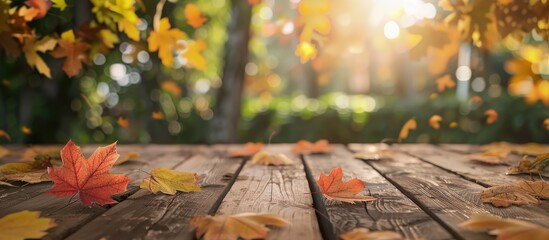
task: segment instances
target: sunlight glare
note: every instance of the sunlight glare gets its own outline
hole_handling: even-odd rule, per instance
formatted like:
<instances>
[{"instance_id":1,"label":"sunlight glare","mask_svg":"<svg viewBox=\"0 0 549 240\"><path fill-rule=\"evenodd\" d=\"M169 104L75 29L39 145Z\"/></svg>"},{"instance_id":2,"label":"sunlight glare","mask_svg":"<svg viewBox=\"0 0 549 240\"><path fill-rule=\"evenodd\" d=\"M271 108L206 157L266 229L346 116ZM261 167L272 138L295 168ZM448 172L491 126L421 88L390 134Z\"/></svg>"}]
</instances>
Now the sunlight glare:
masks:
<instances>
[{"instance_id":1,"label":"sunlight glare","mask_svg":"<svg viewBox=\"0 0 549 240\"><path fill-rule=\"evenodd\" d=\"M400 33L400 28L397 23L393 21L390 21L386 23L384 27L384 34L387 39L394 39L398 37Z\"/></svg>"}]
</instances>

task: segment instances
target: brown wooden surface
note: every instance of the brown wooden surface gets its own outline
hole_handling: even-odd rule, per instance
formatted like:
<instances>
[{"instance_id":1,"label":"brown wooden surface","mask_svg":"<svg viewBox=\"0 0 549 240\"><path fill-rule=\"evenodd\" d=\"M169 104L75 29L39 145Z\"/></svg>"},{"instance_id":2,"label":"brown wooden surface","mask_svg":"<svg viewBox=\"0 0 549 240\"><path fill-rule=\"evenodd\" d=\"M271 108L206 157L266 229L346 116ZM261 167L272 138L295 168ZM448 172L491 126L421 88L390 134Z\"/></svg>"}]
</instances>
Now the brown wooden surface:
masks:
<instances>
[{"instance_id":1,"label":"brown wooden surface","mask_svg":"<svg viewBox=\"0 0 549 240\"><path fill-rule=\"evenodd\" d=\"M543 201L541 205L515 206L507 208L498 208L480 202L479 193L488 186L511 183L521 179L530 179L537 176L505 176L506 165L495 166L469 161L465 155L475 151L479 147L474 145L442 145L414 144L393 146L397 152L393 160L365 161L354 159L351 154L368 146L363 144L335 145L332 154L299 156L291 154L291 144L274 144L267 147L267 151L285 153L295 161L294 165L281 167L254 165L242 158L227 158L227 149L239 148L243 145L194 146L184 145L119 145L119 153L134 151L141 154L139 161L129 162L113 168L113 172L129 174L131 180L127 192L114 198L121 202L110 206L86 208L76 197L69 204L69 199L43 194L51 188L51 183L33 184L15 188L0 187L0 217L22 210L37 210L42 212L42 216L54 218L58 226L51 229L45 239L192 239L194 234L188 223L191 216L209 214L231 214L247 212L276 212L290 222L289 226L282 228L272 228L269 239L337 239L337 234L358 227L364 227L373 230L394 230L409 238L440 239L495 239L487 234L468 231L456 226L476 213L488 213L549 226L549 201ZM204 192L192 193L178 193L174 196L151 193L145 190L139 190L137 186L152 168L160 166L203 174L206 178L201 182ZM335 167L342 167L346 179L354 177L362 179L367 184L362 194L370 194L380 199L374 202L351 204L328 201L319 193L315 182L321 172L328 173ZM16 154L0 160L0 164L20 160ZM87 157L98 146L88 146L82 149ZM25 146L7 146L17 154L24 150Z\"/></svg>"}]
</instances>

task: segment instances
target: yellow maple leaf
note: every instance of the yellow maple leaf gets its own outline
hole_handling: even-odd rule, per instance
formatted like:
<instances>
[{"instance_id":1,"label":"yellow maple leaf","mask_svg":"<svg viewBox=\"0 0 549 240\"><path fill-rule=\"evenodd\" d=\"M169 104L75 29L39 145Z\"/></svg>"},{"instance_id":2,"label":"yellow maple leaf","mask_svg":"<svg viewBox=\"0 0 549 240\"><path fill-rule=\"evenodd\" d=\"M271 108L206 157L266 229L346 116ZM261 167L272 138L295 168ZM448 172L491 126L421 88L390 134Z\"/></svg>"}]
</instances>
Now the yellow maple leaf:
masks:
<instances>
[{"instance_id":1,"label":"yellow maple leaf","mask_svg":"<svg viewBox=\"0 0 549 240\"><path fill-rule=\"evenodd\" d=\"M25 55L27 63L31 66L36 68L38 72L44 75L49 78L51 78L51 74L50 69L44 61L38 54L38 52L45 52L54 49L57 44L57 40L51 37L47 36L38 41L33 37L25 38L23 47L23 51Z\"/></svg>"},{"instance_id":2,"label":"yellow maple leaf","mask_svg":"<svg viewBox=\"0 0 549 240\"><path fill-rule=\"evenodd\" d=\"M162 167L160 168L156 168L151 171L151 176L145 179L144 178L139 187L149 190L154 193L161 192L166 194L173 195L178 191L187 192L198 192L203 190L196 184L202 178L195 173L183 172L173 170L166 168Z\"/></svg>"},{"instance_id":3,"label":"yellow maple leaf","mask_svg":"<svg viewBox=\"0 0 549 240\"><path fill-rule=\"evenodd\" d=\"M437 130L440 129L440 122L442 121L442 117L439 115L433 115L429 120L429 124L432 128Z\"/></svg>"},{"instance_id":4,"label":"yellow maple leaf","mask_svg":"<svg viewBox=\"0 0 549 240\"><path fill-rule=\"evenodd\" d=\"M67 6L66 1L64 0L52 0L53 6L55 8L57 8L61 10L62 11L64 11Z\"/></svg>"},{"instance_id":5,"label":"yellow maple leaf","mask_svg":"<svg viewBox=\"0 0 549 240\"><path fill-rule=\"evenodd\" d=\"M163 18L158 25L158 27L155 31L151 32L149 37L147 40L149 49L152 53L158 51L159 57L164 65L168 67L172 67L173 63L173 52L182 50L185 48L185 44L178 42L186 37L185 33L178 29L172 29L168 18Z\"/></svg>"},{"instance_id":6,"label":"yellow maple leaf","mask_svg":"<svg viewBox=\"0 0 549 240\"><path fill-rule=\"evenodd\" d=\"M40 211L30 211L27 210L7 215L0 219L0 231L2 240L12 240L35 239L41 238L47 234L46 230L55 226L55 224L52 219L48 218L40 218Z\"/></svg>"},{"instance_id":7,"label":"yellow maple leaf","mask_svg":"<svg viewBox=\"0 0 549 240\"><path fill-rule=\"evenodd\" d=\"M408 138L409 134L409 133L411 130L415 130L417 127L417 123L415 119L413 118L411 119L409 119L403 126L399 134L399 140L402 140Z\"/></svg>"},{"instance_id":8,"label":"yellow maple leaf","mask_svg":"<svg viewBox=\"0 0 549 240\"><path fill-rule=\"evenodd\" d=\"M91 0L93 6L92 11L95 15L96 18L99 23L103 23L108 26L112 31L117 29L125 33L129 37L134 40L139 40L139 32L137 26L139 19L135 12L135 0Z\"/></svg>"},{"instance_id":9,"label":"yellow maple leaf","mask_svg":"<svg viewBox=\"0 0 549 240\"><path fill-rule=\"evenodd\" d=\"M288 225L288 222L276 214L266 213L241 213L233 215L203 216L196 216L192 218L190 222L193 227L196 228L196 238L199 239L209 240L220 239L236 239L240 237L243 239L266 239L268 234L269 230L265 225L271 225L281 227Z\"/></svg>"},{"instance_id":10,"label":"yellow maple leaf","mask_svg":"<svg viewBox=\"0 0 549 240\"><path fill-rule=\"evenodd\" d=\"M311 41L313 32L317 32L324 35L329 33L331 29L331 25L328 16L327 16L330 10L330 5L328 0L302 0L298 6L298 11L299 15L298 22L303 25L303 29L300 36L300 41Z\"/></svg>"},{"instance_id":11,"label":"yellow maple leaf","mask_svg":"<svg viewBox=\"0 0 549 240\"><path fill-rule=\"evenodd\" d=\"M295 55L299 57L302 64L312 59L316 58L317 54L317 50L315 46L312 43L308 42L300 42L297 47L295 51Z\"/></svg>"},{"instance_id":12,"label":"yellow maple leaf","mask_svg":"<svg viewBox=\"0 0 549 240\"><path fill-rule=\"evenodd\" d=\"M203 25L203 23L208 19L204 17L203 17L197 5L190 3L189 3L185 6L184 13L184 14L188 24L195 28L197 28Z\"/></svg>"},{"instance_id":13,"label":"yellow maple leaf","mask_svg":"<svg viewBox=\"0 0 549 240\"><path fill-rule=\"evenodd\" d=\"M109 48L113 48L115 46L113 45L117 43L120 41L118 35L110 30L106 29L102 29L101 31L100 29L99 35L103 44Z\"/></svg>"},{"instance_id":14,"label":"yellow maple leaf","mask_svg":"<svg viewBox=\"0 0 549 240\"><path fill-rule=\"evenodd\" d=\"M189 41L187 44L187 48L185 52L181 56L188 60L187 61L188 65L189 65L199 70L204 70L206 67L206 60L202 54L200 53L207 48L207 44L205 41L201 40L196 40L198 41Z\"/></svg>"},{"instance_id":15,"label":"yellow maple leaf","mask_svg":"<svg viewBox=\"0 0 549 240\"><path fill-rule=\"evenodd\" d=\"M29 128L25 126L22 126L21 131L22 133L27 134L27 135L32 133L32 130Z\"/></svg>"}]
</instances>

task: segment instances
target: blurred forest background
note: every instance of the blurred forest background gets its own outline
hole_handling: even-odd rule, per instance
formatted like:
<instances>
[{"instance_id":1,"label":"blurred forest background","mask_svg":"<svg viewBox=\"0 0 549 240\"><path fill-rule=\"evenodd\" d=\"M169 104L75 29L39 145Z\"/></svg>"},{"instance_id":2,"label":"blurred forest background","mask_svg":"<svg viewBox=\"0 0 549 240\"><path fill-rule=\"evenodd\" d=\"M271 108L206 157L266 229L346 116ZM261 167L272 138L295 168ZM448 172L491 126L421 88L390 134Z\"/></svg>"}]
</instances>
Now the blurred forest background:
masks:
<instances>
[{"instance_id":1,"label":"blurred forest background","mask_svg":"<svg viewBox=\"0 0 549 240\"><path fill-rule=\"evenodd\" d=\"M407 120L415 118L418 126L404 142L486 143L496 141L525 142L549 142L549 20L549 3L545 0L391 0L375 1L353 0L53 0L0 0L0 128L3 132L0 143L65 143L69 138L81 143L199 143L267 141L273 132L272 142L294 142L301 139L314 140L324 138L334 142L378 142L386 138L397 138L400 129Z\"/></svg>"}]
</instances>

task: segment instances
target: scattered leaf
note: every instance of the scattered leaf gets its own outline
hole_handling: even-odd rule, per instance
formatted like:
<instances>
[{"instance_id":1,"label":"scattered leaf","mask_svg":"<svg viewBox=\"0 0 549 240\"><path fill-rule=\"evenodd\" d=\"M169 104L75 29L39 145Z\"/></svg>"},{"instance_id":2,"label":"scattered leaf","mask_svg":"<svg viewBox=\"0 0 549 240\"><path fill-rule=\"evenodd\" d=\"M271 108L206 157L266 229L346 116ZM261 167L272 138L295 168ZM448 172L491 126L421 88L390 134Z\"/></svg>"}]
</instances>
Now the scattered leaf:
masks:
<instances>
[{"instance_id":1,"label":"scattered leaf","mask_svg":"<svg viewBox=\"0 0 549 240\"><path fill-rule=\"evenodd\" d=\"M32 132L33 131L29 128L25 126L22 126L21 131L23 133L27 135L31 134Z\"/></svg>"},{"instance_id":2,"label":"scattered leaf","mask_svg":"<svg viewBox=\"0 0 549 240\"><path fill-rule=\"evenodd\" d=\"M160 111L154 111L156 112L152 112L151 117L152 119L159 120L164 120L165 118L164 114Z\"/></svg>"},{"instance_id":3,"label":"scattered leaf","mask_svg":"<svg viewBox=\"0 0 549 240\"><path fill-rule=\"evenodd\" d=\"M226 240L237 240L239 237L245 239L263 239L267 238L269 230L265 225L270 225L278 227L282 227L290 224L288 222L276 214L262 213L242 213L233 215L203 216L196 216L192 218L190 222L193 227L196 228L196 239L213 240L221 239Z\"/></svg>"},{"instance_id":4,"label":"scattered leaf","mask_svg":"<svg viewBox=\"0 0 549 240\"><path fill-rule=\"evenodd\" d=\"M440 93L444 92L446 89L455 88L456 84L455 82L450 75L451 74L447 74L442 77L437 79L436 81L437 87L437 91Z\"/></svg>"},{"instance_id":5,"label":"scattered leaf","mask_svg":"<svg viewBox=\"0 0 549 240\"><path fill-rule=\"evenodd\" d=\"M508 207L511 205L517 205L538 204L540 203L539 199L527 192L516 186L495 186L497 187L492 187L486 190L482 191L480 196L483 203L490 203L497 207Z\"/></svg>"},{"instance_id":6,"label":"scattered leaf","mask_svg":"<svg viewBox=\"0 0 549 240\"><path fill-rule=\"evenodd\" d=\"M293 164L294 162L285 155L280 153L272 153L264 151L260 151L253 156L251 162L253 164L274 165L274 166L289 165Z\"/></svg>"},{"instance_id":7,"label":"scattered leaf","mask_svg":"<svg viewBox=\"0 0 549 240\"><path fill-rule=\"evenodd\" d=\"M90 47L90 45L75 38L73 30L68 30L62 34L57 46L51 53L52 56L56 58L65 58L63 65L63 71L70 77L74 77L80 72L83 67L83 63L89 63L89 58L87 52Z\"/></svg>"},{"instance_id":8,"label":"scattered leaf","mask_svg":"<svg viewBox=\"0 0 549 240\"><path fill-rule=\"evenodd\" d=\"M376 198L369 196L357 196L357 194L363 191L365 187L365 185L363 181L359 179L355 178L345 182L342 181L343 173L341 168L334 168L329 175L325 175L321 173L317 183L321 191L325 197L329 200L335 200L344 202L353 203L357 201L361 202L372 201L376 200Z\"/></svg>"},{"instance_id":9,"label":"scattered leaf","mask_svg":"<svg viewBox=\"0 0 549 240\"><path fill-rule=\"evenodd\" d=\"M47 218L40 218L40 211L31 211L26 210L14 213L13 213L0 218L0 224L1 240L13 240L34 239L38 239L43 237L47 234L47 230L55 226L53 219Z\"/></svg>"},{"instance_id":10,"label":"scattered leaf","mask_svg":"<svg viewBox=\"0 0 549 240\"><path fill-rule=\"evenodd\" d=\"M188 66L194 67L195 69L200 70L205 70L206 68L206 60L202 54L202 50L203 51L208 48L207 47L207 43L203 40L199 40L195 41L188 41L186 50L182 55L182 57L186 59L187 61Z\"/></svg>"},{"instance_id":11,"label":"scattered leaf","mask_svg":"<svg viewBox=\"0 0 549 240\"><path fill-rule=\"evenodd\" d=\"M543 146L539 144L535 143L529 143L525 144L518 144L513 146L513 152L523 155L538 155L542 154L549 153L549 147Z\"/></svg>"},{"instance_id":12,"label":"scattered leaf","mask_svg":"<svg viewBox=\"0 0 549 240\"><path fill-rule=\"evenodd\" d=\"M128 128L129 126L129 120L126 118L120 116L117 120L117 124L121 127L124 128Z\"/></svg>"},{"instance_id":13,"label":"scattered leaf","mask_svg":"<svg viewBox=\"0 0 549 240\"><path fill-rule=\"evenodd\" d=\"M151 171L151 176L147 178L143 179L140 185L141 188L146 189L154 193L162 192L166 194L173 195L178 191L187 192L198 192L203 190L196 184L202 178L195 173L183 172L173 170L163 167L159 168L156 168Z\"/></svg>"},{"instance_id":14,"label":"scattered leaf","mask_svg":"<svg viewBox=\"0 0 549 240\"><path fill-rule=\"evenodd\" d=\"M237 149L229 151L228 155L231 157L245 157L252 156L257 153L261 151L263 149L264 145L263 143L257 143L247 142L242 149Z\"/></svg>"},{"instance_id":15,"label":"scattered leaf","mask_svg":"<svg viewBox=\"0 0 549 240\"><path fill-rule=\"evenodd\" d=\"M413 118L411 119L409 119L403 126L400 131L399 136L399 140L402 140L408 138L409 134L409 133L411 130L415 130L417 127L417 123L415 119Z\"/></svg>"},{"instance_id":16,"label":"scattered leaf","mask_svg":"<svg viewBox=\"0 0 549 240\"><path fill-rule=\"evenodd\" d=\"M510 175L526 173L529 174L540 174L549 164L549 153L544 153L546 154L541 154L536 156L535 160L530 160L528 156L524 156L519 162L520 163L516 166L512 166L507 170L507 174L512 174Z\"/></svg>"},{"instance_id":17,"label":"scattered leaf","mask_svg":"<svg viewBox=\"0 0 549 240\"><path fill-rule=\"evenodd\" d=\"M161 84L161 89L172 94L175 97L180 97L182 93L182 91L179 85L173 81L169 80L165 81L164 80Z\"/></svg>"},{"instance_id":18,"label":"scattered leaf","mask_svg":"<svg viewBox=\"0 0 549 240\"><path fill-rule=\"evenodd\" d=\"M188 24L195 28L197 28L203 25L203 23L208 19L204 17L203 17L197 5L191 3L187 3L184 10L184 14Z\"/></svg>"},{"instance_id":19,"label":"scattered leaf","mask_svg":"<svg viewBox=\"0 0 549 240\"><path fill-rule=\"evenodd\" d=\"M484 114L485 115L487 116L486 122L487 124L491 124L495 123L498 119L498 114L495 110L491 109L489 109L485 111Z\"/></svg>"},{"instance_id":20,"label":"scattered leaf","mask_svg":"<svg viewBox=\"0 0 549 240\"><path fill-rule=\"evenodd\" d=\"M125 191L130 178L122 174L111 174L109 171L119 156L116 150L116 143L103 147L99 147L88 160L83 156L79 147L70 140L61 151L61 156L63 163L62 167L58 168L48 167L48 173L54 184L52 189L47 193L62 197L78 194L84 205L91 207L94 202L100 205L116 203L111 196Z\"/></svg>"},{"instance_id":21,"label":"scattered leaf","mask_svg":"<svg viewBox=\"0 0 549 240\"><path fill-rule=\"evenodd\" d=\"M15 181L19 181L28 183L33 184L42 182L51 181L51 180L48 176L47 171L43 170L40 170L36 171L20 173L16 173L0 176L0 180L5 181L11 182Z\"/></svg>"},{"instance_id":22,"label":"scattered leaf","mask_svg":"<svg viewBox=\"0 0 549 240\"><path fill-rule=\"evenodd\" d=\"M340 235L341 240L404 240L404 239L401 234L398 233L393 231L370 231L369 229L363 228L356 228L348 232L346 232Z\"/></svg>"},{"instance_id":23,"label":"scattered leaf","mask_svg":"<svg viewBox=\"0 0 549 240\"><path fill-rule=\"evenodd\" d=\"M2 146L0 146L0 159L4 157L12 154L13 153L9 150Z\"/></svg>"},{"instance_id":24,"label":"scattered leaf","mask_svg":"<svg viewBox=\"0 0 549 240\"><path fill-rule=\"evenodd\" d=\"M504 164L507 162L507 158L511 152L511 150L509 149L494 149L483 152L474 154L467 155L470 160L479 161L484 163L493 164Z\"/></svg>"},{"instance_id":25,"label":"scattered leaf","mask_svg":"<svg viewBox=\"0 0 549 240\"><path fill-rule=\"evenodd\" d=\"M314 154L327 153L331 152L331 147L328 141L324 139L322 139L312 143L310 142L305 140L301 140L297 142L294 146L293 151L296 154Z\"/></svg>"},{"instance_id":26,"label":"scattered leaf","mask_svg":"<svg viewBox=\"0 0 549 240\"><path fill-rule=\"evenodd\" d=\"M59 161L59 167L61 164L61 159L60 155L61 147L53 146L51 147L47 146L34 146L26 148L21 156L21 161L25 161L46 160L47 158L53 164L57 163L55 161Z\"/></svg>"},{"instance_id":27,"label":"scattered leaf","mask_svg":"<svg viewBox=\"0 0 549 240\"><path fill-rule=\"evenodd\" d=\"M116 167L116 165L120 165L124 163L129 161L136 160L140 157L140 154L136 152L131 151L129 152L122 153L114 164Z\"/></svg>"},{"instance_id":28,"label":"scattered leaf","mask_svg":"<svg viewBox=\"0 0 549 240\"><path fill-rule=\"evenodd\" d=\"M0 138L2 137L8 140L9 141L11 141L11 137L8 133L3 130L0 130Z\"/></svg>"},{"instance_id":29,"label":"scattered leaf","mask_svg":"<svg viewBox=\"0 0 549 240\"><path fill-rule=\"evenodd\" d=\"M525 239L534 240L542 240L549 239L549 229L532 223L513 219L504 219L488 214L478 214L473 216L468 220L460 224L459 226L475 231L488 231L492 235L498 235L497 240L521 240Z\"/></svg>"},{"instance_id":30,"label":"scattered leaf","mask_svg":"<svg viewBox=\"0 0 549 240\"><path fill-rule=\"evenodd\" d=\"M367 160L372 160L389 159L393 159L394 155L394 151L389 145L385 144L381 143L383 144L371 145L370 145L365 149L360 152L353 154L354 157L358 159Z\"/></svg>"},{"instance_id":31,"label":"scattered leaf","mask_svg":"<svg viewBox=\"0 0 549 240\"><path fill-rule=\"evenodd\" d=\"M437 130L440 129L440 122L442 121L442 117L439 115L433 115L429 120L429 124L432 128Z\"/></svg>"}]
</instances>

